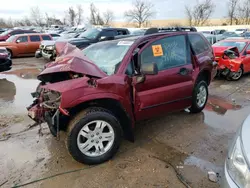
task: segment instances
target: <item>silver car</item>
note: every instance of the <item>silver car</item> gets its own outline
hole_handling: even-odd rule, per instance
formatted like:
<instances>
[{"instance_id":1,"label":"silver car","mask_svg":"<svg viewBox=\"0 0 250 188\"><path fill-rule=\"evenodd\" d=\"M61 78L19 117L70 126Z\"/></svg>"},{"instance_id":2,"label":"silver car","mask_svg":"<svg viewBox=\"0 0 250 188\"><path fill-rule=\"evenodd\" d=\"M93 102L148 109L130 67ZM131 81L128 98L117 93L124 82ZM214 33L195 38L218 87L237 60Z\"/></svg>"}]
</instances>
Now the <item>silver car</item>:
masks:
<instances>
[{"instance_id":1,"label":"silver car","mask_svg":"<svg viewBox=\"0 0 250 188\"><path fill-rule=\"evenodd\" d=\"M233 144L230 149L225 164L225 175L223 179L222 187L225 188L250 188L250 114L248 117L243 123L241 127L238 131L233 141Z\"/></svg>"}]
</instances>

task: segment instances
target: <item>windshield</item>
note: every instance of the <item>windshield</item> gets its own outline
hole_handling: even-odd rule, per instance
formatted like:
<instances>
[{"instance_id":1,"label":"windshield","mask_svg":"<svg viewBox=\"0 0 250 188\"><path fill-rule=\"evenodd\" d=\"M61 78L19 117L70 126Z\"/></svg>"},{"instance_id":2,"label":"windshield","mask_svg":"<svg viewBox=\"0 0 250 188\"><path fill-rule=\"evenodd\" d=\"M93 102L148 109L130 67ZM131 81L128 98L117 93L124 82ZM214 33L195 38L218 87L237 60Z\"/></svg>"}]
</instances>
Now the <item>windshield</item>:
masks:
<instances>
[{"instance_id":1,"label":"windshield","mask_svg":"<svg viewBox=\"0 0 250 188\"><path fill-rule=\"evenodd\" d=\"M238 35L234 32L227 32L223 33L223 36L227 36Z\"/></svg>"},{"instance_id":2,"label":"windshield","mask_svg":"<svg viewBox=\"0 0 250 188\"><path fill-rule=\"evenodd\" d=\"M94 63L103 71L108 75L112 75L112 74L116 73L117 70L120 64L128 50L133 43L135 41L108 41L110 42L105 42L97 43L88 47L83 50L83 54L89 58Z\"/></svg>"},{"instance_id":3,"label":"windshield","mask_svg":"<svg viewBox=\"0 0 250 188\"><path fill-rule=\"evenodd\" d=\"M202 33L207 34L211 34L211 32L209 31L202 31Z\"/></svg>"},{"instance_id":4,"label":"windshield","mask_svg":"<svg viewBox=\"0 0 250 188\"><path fill-rule=\"evenodd\" d=\"M135 31L131 31L131 35L144 35L146 31L147 30L133 30Z\"/></svg>"},{"instance_id":5,"label":"windshield","mask_svg":"<svg viewBox=\"0 0 250 188\"><path fill-rule=\"evenodd\" d=\"M14 40L16 37L17 36L13 36L9 37L6 41L7 42L14 42Z\"/></svg>"},{"instance_id":6,"label":"windshield","mask_svg":"<svg viewBox=\"0 0 250 188\"><path fill-rule=\"evenodd\" d=\"M89 29L79 35L78 38L82 38L93 39L97 38L97 37L101 31L100 29Z\"/></svg>"},{"instance_id":7,"label":"windshield","mask_svg":"<svg viewBox=\"0 0 250 188\"><path fill-rule=\"evenodd\" d=\"M76 38L74 37L78 34L76 33L67 33L69 34L64 34L59 38L67 39L72 38Z\"/></svg>"},{"instance_id":8,"label":"windshield","mask_svg":"<svg viewBox=\"0 0 250 188\"><path fill-rule=\"evenodd\" d=\"M0 34L0 36L4 36L8 34L9 34L9 32L13 31L11 30L6 30L8 31L4 31L4 32Z\"/></svg>"},{"instance_id":9,"label":"windshield","mask_svg":"<svg viewBox=\"0 0 250 188\"><path fill-rule=\"evenodd\" d=\"M216 43L212 46L216 46L231 47L237 47L240 53L242 50L243 50L247 43L246 42L232 41L223 41Z\"/></svg>"},{"instance_id":10,"label":"windshield","mask_svg":"<svg viewBox=\"0 0 250 188\"><path fill-rule=\"evenodd\" d=\"M237 29L234 31L244 31L246 29Z\"/></svg>"}]
</instances>

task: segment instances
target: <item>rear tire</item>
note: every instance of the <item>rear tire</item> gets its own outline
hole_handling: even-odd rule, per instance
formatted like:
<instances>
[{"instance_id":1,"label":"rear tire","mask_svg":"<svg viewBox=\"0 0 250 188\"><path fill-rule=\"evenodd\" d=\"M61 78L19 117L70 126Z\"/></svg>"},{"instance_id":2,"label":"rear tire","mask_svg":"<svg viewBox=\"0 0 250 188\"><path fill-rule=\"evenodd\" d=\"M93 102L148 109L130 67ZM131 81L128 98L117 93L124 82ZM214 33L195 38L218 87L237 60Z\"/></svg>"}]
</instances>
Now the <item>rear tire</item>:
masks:
<instances>
[{"instance_id":1,"label":"rear tire","mask_svg":"<svg viewBox=\"0 0 250 188\"><path fill-rule=\"evenodd\" d=\"M190 110L191 113L198 113L202 111L205 107L207 102L208 96L208 87L207 83L203 80L201 80L197 82L194 88L192 99L192 105L189 110Z\"/></svg>"},{"instance_id":2,"label":"rear tire","mask_svg":"<svg viewBox=\"0 0 250 188\"><path fill-rule=\"evenodd\" d=\"M94 107L81 111L75 118L70 121L67 133L67 137L66 144L69 152L76 161L89 165L98 164L102 163L110 159L115 155L119 148L121 140L122 134L122 130L118 120L115 116L108 111L102 108L97 108Z\"/></svg>"}]
</instances>

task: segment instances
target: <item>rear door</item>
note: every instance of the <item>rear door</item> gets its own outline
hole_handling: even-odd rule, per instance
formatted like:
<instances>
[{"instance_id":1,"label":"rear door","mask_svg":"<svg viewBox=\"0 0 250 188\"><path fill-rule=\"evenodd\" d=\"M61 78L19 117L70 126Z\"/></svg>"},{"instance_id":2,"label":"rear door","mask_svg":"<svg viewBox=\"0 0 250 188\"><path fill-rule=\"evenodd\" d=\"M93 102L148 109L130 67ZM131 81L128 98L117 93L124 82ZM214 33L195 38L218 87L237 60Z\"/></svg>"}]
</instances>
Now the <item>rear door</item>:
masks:
<instances>
[{"instance_id":1,"label":"rear door","mask_svg":"<svg viewBox=\"0 0 250 188\"><path fill-rule=\"evenodd\" d=\"M179 35L175 36L171 36L163 38L157 39L148 44L139 52L141 64L145 64L156 63L159 71L157 75L147 75L145 82L141 83L135 85L135 107L136 119L139 120L152 117L160 114L179 110L191 106L191 101L193 86L193 82L192 75L193 67L190 55L190 49L188 46L187 37L184 35Z\"/></svg>"},{"instance_id":2,"label":"rear door","mask_svg":"<svg viewBox=\"0 0 250 188\"><path fill-rule=\"evenodd\" d=\"M29 51L30 54L34 54L39 47L41 40L40 35L31 35L29 36L30 40Z\"/></svg>"},{"instance_id":3,"label":"rear door","mask_svg":"<svg viewBox=\"0 0 250 188\"><path fill-rule=\"evenodd\" d=\"M18 55L22 55L27 54L28 48L29 47L28 36L19 36L21 37L17 37L15 43L16 41L16 44L17 50L15 54Z\"/></svg>"}]
</instances>

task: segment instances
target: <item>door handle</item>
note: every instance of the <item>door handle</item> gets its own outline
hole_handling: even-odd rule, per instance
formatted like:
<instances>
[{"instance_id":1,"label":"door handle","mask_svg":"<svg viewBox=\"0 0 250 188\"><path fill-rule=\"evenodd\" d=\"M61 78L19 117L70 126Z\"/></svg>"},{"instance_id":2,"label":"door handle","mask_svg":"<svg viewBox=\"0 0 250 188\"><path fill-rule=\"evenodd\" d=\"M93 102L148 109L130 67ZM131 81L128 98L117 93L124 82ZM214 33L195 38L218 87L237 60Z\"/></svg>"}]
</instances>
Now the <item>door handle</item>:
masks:
<instances>
[{"instance_id":1,"label":"door handle","mask_svg":"<svg viewBox=\"0 0 250 188\"><path fill-rule=\"evenodd\" d=\"M186 68L181 68L178 73L180 75L184 76L188 75L191 70L190 70Z\"/></svg>"}]
</instances>

